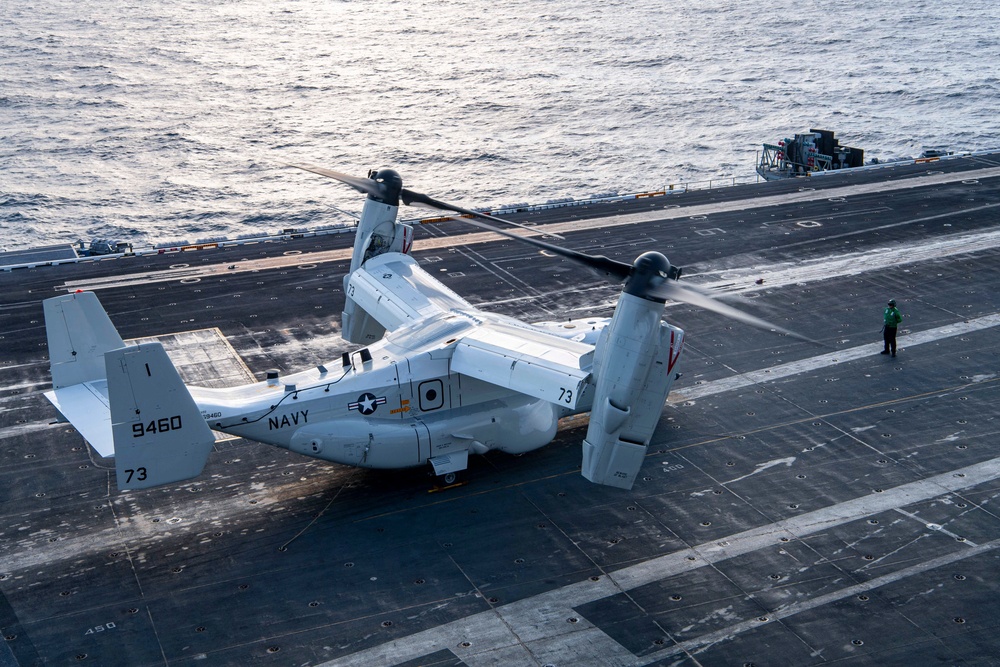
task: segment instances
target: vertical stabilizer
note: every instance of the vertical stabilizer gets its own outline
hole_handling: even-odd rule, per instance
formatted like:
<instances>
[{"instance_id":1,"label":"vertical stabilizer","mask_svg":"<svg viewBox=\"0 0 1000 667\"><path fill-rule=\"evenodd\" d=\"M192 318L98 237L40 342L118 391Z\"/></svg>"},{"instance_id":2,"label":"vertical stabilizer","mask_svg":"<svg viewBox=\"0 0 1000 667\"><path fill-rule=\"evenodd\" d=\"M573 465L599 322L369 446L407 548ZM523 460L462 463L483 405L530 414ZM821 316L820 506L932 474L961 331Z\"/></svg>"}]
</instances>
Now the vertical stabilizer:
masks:
<instances>
[{"instance_id":1,"label":"vertical stabilizer","mask_svg":"<svg viewBox=\"0 0 1000 667\"><path fill-rule=\"evenodd\" d=\"M93 292L78 292L44 300L43 303L53 388L58 389L69 386L105 378L104 352L126 346Z\"/></svg>"},{"instance_id":2,"label":"vertical stabilizer","mask_svg":"<svg viewBox=\"0 0 1000 667\"><path fill-rule=\"evenodd\" d=\"M105 356L116 464L118 490L140 489L188 479L200 474L213 447L214 437L201 415L200 411L160 343L150 343L108 351Z\"/></svg>"}]
</instances>

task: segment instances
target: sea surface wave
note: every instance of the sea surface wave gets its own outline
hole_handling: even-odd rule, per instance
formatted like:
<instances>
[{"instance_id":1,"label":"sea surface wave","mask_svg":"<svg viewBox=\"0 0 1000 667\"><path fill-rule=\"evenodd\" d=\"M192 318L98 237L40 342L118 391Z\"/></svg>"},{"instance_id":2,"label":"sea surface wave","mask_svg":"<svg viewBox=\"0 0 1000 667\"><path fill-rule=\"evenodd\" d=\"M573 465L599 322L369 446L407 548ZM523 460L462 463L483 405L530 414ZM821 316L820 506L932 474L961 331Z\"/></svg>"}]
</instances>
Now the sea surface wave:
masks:
<instances>
[{"instance_id":1,"label":"sea surface wave","mask_svg":"<svg viewBox=\"0 0 1000 667\"><path fill-rule=\"evenodd\" d=\"M124 238L138 245L168 239L222 236L349 221L338 209L359 212L361 197L346 187L284 166L287 162L309 162L360 175L384 165L399 170L408 187L469 207L663 188L664 184L751 176L760 145L814 127L835 130L843 143L865 148L868 159L918 155L926 145L971 150L1000 147L1000 84L993 65L1000 61L1000 5L991 0L892 3L881 0L777 0L766 4L707 0L662 3L502 0L489 1L184 0L170 3L111 0L12 0L0 11L0 247L9 249L94 238Z\"/></svg>"}]
</instances>

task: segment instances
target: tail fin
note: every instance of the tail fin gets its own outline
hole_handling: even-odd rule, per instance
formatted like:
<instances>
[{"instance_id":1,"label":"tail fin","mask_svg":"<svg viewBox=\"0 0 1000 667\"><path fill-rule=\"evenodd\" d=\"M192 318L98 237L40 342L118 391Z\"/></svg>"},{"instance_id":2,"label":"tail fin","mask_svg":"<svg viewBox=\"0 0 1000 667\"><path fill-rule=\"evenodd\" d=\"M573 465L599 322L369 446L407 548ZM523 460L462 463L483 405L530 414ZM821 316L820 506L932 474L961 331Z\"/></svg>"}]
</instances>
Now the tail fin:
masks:
<instances>
[{"instance_id":1,"label":"tail fin","mask_svg":"<svg viewBox=\"0 0 1000 667\"><path fill-rule=\"evenodd\" d=\"M43 302L53 389L45 394L64 418L71 423L102 457L114 456L114 449L109 407L104 355L108 351L125 347L124 343L93 292L80 292L47 299Z\"/></svg>"},{"instance_id":2,"label":"tail fin","mask_svg":"<svg viewBox=\"0 0 1000 667\"><path fill-rule=\"evenodd\" d=\"M160 343L126 346L93 292L78 292L43 301L53 386L45 395L102 457L115 456L119 490L138 489L183 480L200 474L215 439Z\"/></svg>"},{"instance_id":3,"label":"tail fin","mask_svg":"<svg viewBox=\"0 0 1000 667\"><path fill-rule=\"evenodd\" d=\"M109 351L105 357L116 463L117 483L120 490L145 488L188 479L201 473L214 444L214 437L201 415L200 411L160 343L148 343Z\"/></svg>"},{"instance_id":4,"label":"tail fin","mask_svg":"<svg viewBox=\"0 0 1000 667\"><path fill-rule=\"evenodd\" d=\"M123 341L93 292L78 292L48 299L43 302L53 387L57 389L87 382L105 379L104 352L124 347Z\"/></svg>"}]
</instances>

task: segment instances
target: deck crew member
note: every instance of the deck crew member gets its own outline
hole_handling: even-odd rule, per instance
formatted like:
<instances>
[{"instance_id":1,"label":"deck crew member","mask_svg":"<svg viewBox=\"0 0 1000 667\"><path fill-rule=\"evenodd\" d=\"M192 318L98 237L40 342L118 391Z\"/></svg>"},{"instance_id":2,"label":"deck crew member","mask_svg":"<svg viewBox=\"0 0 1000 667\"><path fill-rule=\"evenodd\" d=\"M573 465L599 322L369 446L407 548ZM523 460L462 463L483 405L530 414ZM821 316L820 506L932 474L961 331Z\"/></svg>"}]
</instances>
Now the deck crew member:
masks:
<instances>
[{"instance_id":1,"label":"deck crew member","mask_svg":"<svg viewBox=\"0 0 1000 667\"><path fill-rule=\"evenodd\" d=\"M891 354L895 358L897 349L896 336L898 325L902 320L901 312L896 308L896 300L890 299L884 311L884 324L883 328L884 348L881 354Z\"/></svg>"}]
</instances>

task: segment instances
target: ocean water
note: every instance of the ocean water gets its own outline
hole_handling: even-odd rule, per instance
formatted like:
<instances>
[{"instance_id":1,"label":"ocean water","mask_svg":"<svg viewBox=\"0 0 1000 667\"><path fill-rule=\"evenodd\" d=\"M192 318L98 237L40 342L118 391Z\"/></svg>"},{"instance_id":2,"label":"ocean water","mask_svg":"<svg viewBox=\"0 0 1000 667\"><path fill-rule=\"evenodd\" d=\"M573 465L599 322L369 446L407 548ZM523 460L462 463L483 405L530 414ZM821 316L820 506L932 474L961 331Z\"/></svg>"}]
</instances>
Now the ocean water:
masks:
<instances>
[{"instance_id":1,"label":"ocean water","mask_svg":"<svg viewBox=\"0 0 1000 667\"><path fill-rule=\"evenodd\" d=\"M755 3L715 0L678 0L668 3L568 0L372 0L365 2L322 0L1 0L0 5L0 247L9 249L103 237L125 238L136 245L346 222L342 211L360 211L360 195L337 183L283 166L288 162L309 162L360 175L383 165L400 170L406 186L468 207L657 189L668 183L752 175L759 145L814 127L835 130L843 143L866 148L866 158L917 155L925 145L970 150L1000 147L1000 4L993 0L795 0Z\"/></svg>"}]
</instances>

